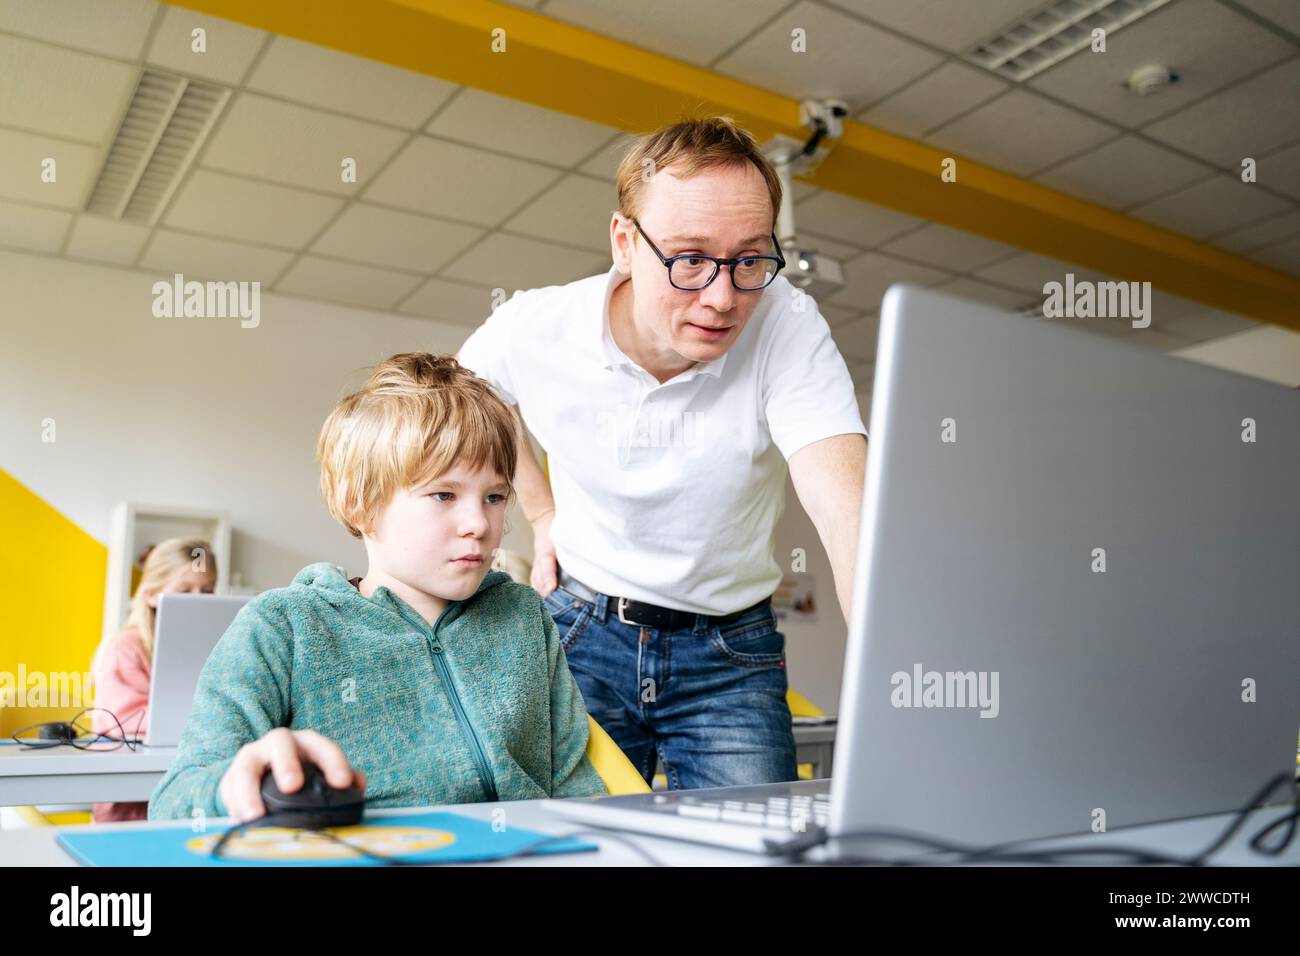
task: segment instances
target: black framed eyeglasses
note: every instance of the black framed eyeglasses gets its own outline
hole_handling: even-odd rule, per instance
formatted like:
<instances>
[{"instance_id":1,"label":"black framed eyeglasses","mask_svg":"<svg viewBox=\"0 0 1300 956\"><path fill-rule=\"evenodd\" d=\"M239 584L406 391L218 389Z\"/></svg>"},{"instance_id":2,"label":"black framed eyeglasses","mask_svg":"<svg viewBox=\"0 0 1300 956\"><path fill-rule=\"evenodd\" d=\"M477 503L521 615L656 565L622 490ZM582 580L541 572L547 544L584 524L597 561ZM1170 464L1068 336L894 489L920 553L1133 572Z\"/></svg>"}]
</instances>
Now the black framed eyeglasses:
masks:
<instances>
[{"instance_id":1,"label":"black framed eyeglasses","mask_svg":"<svg viewBox=\"0 0 1300 956\"><path fill-rule=\"evenodd\" d=\"M682 291L699 291L711 284L723 266L728 266L733 287L739 291L758 291L769 285L786 264L774 231L771 237L776 254L769 256L762 255L731 258L720 258L694 253L666 257L646 234L636 219L630 219L651 249L668 270L670 284Z\"/></svg>"}]
</instances>

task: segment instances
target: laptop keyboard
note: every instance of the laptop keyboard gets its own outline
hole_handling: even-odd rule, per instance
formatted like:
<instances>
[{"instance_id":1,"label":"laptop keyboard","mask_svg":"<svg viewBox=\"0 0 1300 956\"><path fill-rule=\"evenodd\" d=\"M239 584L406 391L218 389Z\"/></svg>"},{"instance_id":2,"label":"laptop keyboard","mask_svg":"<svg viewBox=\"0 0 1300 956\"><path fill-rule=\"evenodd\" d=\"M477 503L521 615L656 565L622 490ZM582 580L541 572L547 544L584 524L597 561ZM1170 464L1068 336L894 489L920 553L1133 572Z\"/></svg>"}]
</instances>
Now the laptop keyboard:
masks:
<instances>
[{"instance_id":1,"label":"laptop keyboard","mask_svg":"<svg viewBox=\"0 0 1300 956\"><path fill-rule=\"evenodd\" d=\"M798 832L814 826L823 827L827 824L830 804L828 792L811 795L774 796L760 802L707 799L682 795L674 807L678 816L740 824Z\"/></svg>"}]
</instances>

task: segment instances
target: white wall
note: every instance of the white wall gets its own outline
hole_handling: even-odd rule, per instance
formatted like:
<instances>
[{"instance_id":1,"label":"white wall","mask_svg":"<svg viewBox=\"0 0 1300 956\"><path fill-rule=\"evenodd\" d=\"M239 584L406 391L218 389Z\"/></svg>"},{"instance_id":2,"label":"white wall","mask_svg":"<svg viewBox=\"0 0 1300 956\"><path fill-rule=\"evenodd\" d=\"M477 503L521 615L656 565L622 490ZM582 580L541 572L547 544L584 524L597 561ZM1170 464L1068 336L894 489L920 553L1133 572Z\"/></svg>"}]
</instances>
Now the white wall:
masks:
<instances>
[{"instance_id":1,"label":"white wall","mask_svg":"<svg viewBox=\"0 0 1300 956\"><path fill-rule=\"evenodd\" d=\"M230 566L249 588L284 586L304 565L324 559L364 573L364 549L328 516L320 496L314 450L320 426L339 397L364 379L364 368L397 351L456 351L470 328L263 293L260 326L244 330L236 318L156 318L152 313L154 275L0 251L3 339L0 355L0 465L100 542L106 541L110 508L119 500L228 511L235 531ZM532 549L526 521L514 513L506 546ZM54 419L56 442L42 442L42 420Z\"/></svg>"}]
</instances>

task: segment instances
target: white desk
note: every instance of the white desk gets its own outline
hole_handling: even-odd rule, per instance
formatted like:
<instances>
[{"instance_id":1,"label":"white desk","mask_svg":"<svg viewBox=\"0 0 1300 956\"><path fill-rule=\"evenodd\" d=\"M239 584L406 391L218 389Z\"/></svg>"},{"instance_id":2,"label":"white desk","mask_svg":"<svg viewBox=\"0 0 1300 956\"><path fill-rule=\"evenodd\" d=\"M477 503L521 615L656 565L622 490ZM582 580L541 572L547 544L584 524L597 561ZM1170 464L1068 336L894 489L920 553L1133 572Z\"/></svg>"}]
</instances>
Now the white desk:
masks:
<instances>
[{"instance_id":1,"label":"white desk","mask_svg":"<svg viewBox=\"0 0 1300 956\"><path fill-rule=\"evenodd\" d=\"M1208 844L1223 829L1231 814L1226 814L1042 842L1042 846L1121 844L1136 844L1170 853L1191 854ZM551 815L536 801L502 802L372 811L373 816L392 816L437 810L453 812L491 822L493 810L505 807L507 824L556 835L572 833L581 827ZM0 832L0 866L73 866L77 863L55 843L59 827L41 827ZM699 866L772 866L772 861L761 856L630 834L617 834L624 839L631 840L665 864ZM507 865L540 866L641 866L649 863L625 844L608 837L583 835L599 847L599 851L520 858ZM1263 826L1287 812L1287 808L1273 807L1257 811L1233 840L1211 860L1220 865L1300 865L1300 840L1280 858L1266 858L1249 850L1249 837ZM121 828L155 828L179 824L136 822L100 825Z\"/></svg>"},{"instance_id":2,"label":"white desk","mask_svg":"<svg viewBox=\"0 0 1300 956\"><path fill-rule=\"evenodd\" d=\"M95 802L127 802L147 800L176 755L177 747L148 747L139 744L134 752L122 747L112 750L94 751L63 747L27 750L17 745L0 745L0 806L83 804Z\"/></svg>"}]
</instances>

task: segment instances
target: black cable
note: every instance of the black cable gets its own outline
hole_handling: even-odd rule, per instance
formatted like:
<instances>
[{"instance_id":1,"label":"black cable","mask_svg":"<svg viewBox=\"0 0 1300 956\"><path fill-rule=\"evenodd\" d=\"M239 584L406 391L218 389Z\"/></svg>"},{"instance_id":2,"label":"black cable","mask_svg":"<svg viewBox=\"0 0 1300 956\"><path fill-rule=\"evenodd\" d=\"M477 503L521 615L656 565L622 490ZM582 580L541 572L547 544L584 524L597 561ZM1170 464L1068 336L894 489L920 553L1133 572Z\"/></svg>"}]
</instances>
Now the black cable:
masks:
<instances>
[{"instance_id":1,"label":"black cable","mask_svg":"<svg viewBox=\"0 0 1300 956\"><path fill-rule=\"evenodd\" d=\"M1290 782L1293 789L1293 809L1257 832L1250 840L1251 849L1262 854L1278 857L1293 841L1300 816L1300 792L1293 773L1289 771L1275 776L1246 804L1236 811L1223 832L1201 851L1189 857L1177 856L1137 847L1121 846L1046 849L1042 850L1018 849L1025 841L977 847L905 830L873 829L832 835L823 828L790 842L765 841L768 853L794 863L810 850L834 839L878 839L913 844L936 852L957 855L957 860L940 862L924 858L842 857L828 862L834 865L883 865L904 866L1002 862L1069 863L1071 857L1119 856L1136 865L1206 866L1209 857L1226 845L1245 823L1251 813L1265 805L1264 801L1282 784ZM1266 836L1283 825L1287 828L1283 837L1271 846L1264 846Z\"/></svg>"},{"instance_id":2,"label":"black cable","mask_svg":"<svg viewBox=\"0 0 1300 956\"><path fill-rule=\"evenodd\" d=\"M233 836L252 828L280 826L322 836L353 851L359 855L386 866L431 866L480 862L500 862L540 854L538 849L548 844L584 835L601 837L626 845L648 862L652 866L660 867L665 865L630 839L601 831L579 830L564 834L545 837L504 855L490 857L481 861L467 860L434 860L377 854L363 847L343 839L325 829L298 827L284 818L271 814L256 819L236 824L225 831L212 848L210 855L215 859L223 859L221 853Z\"/></svg>"},{"instance_id":3,"label":"black cable","mask_svg":"<svg viewBox=\"0 0 1300 956\"><path fill-rule=\"evenodd\" d=\"M130 750L134 752L139 744L138 738L128 737L122 724L115 713L105 708L92 707L83 709L74 716L71 721L63 722L55 721L39 723L20 728L11 735L11 739L26 750L41 749L68 746L81 750L97 749L110 752L124 745ZM37 740L21 739L20 735L28 731L45 727L59 727L68 726L75 730L92 736L92 740L85 740L77 737ZM96 711L100 711L109 715L117 727L120 736L116 737L105 734L96 734L92 727L88 729L78 726L78 722L84 715ZM116 743L117 747L107 748L94 748L94 744L103 742Z\"/></svg>"}]
</instances>

